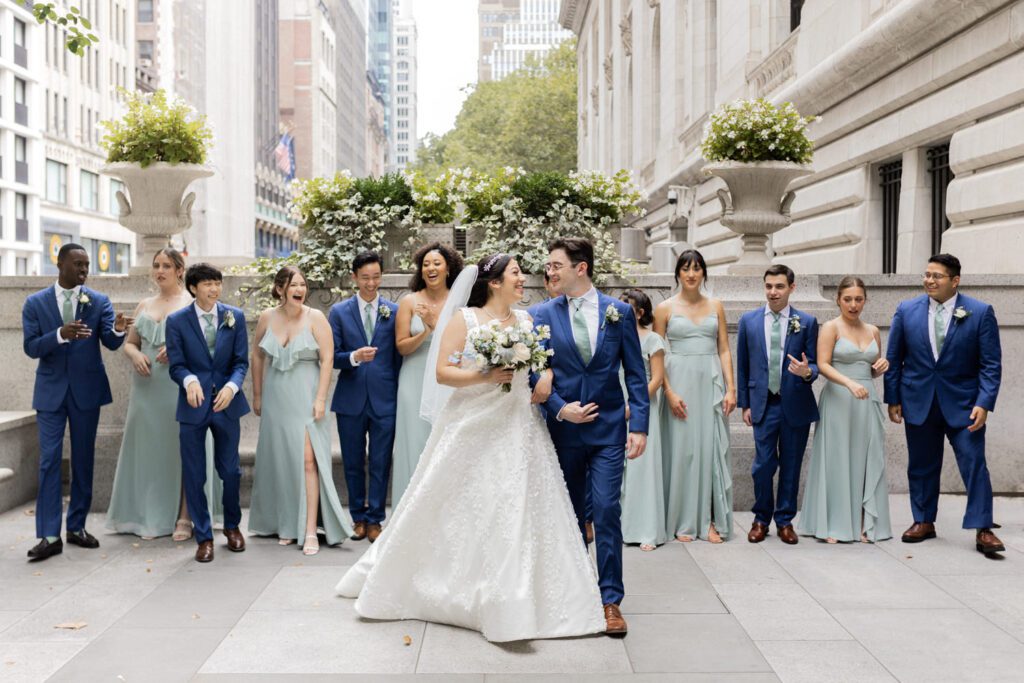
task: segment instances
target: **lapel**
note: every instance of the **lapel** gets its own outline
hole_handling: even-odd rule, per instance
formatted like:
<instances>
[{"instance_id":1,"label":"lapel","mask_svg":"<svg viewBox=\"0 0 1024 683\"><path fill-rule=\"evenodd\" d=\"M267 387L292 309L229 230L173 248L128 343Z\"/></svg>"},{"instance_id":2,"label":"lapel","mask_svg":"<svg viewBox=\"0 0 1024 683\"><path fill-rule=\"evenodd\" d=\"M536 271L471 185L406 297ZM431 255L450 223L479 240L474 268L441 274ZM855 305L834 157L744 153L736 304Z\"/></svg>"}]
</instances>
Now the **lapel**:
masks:
<instances>
[{"instance_id":1,"label":"lapel","mask_svg":"<svg viewBox=\"0 0 1024 683\"><path fill-rule=\"evenodd\" d=\"M90 302L90 306L92 306L94 298L91 291L87 289L83 284L79 289L78 295L75 299L75 320L83 320L86 312L86 306L80 302L80 299L83 294L89 298Z\"/></svg>"},{"instance_id":2,"label":"lapel","mask_svg":"<svg viewBox=\"0 0 1024 683\"><path fill-rule=\"evenodd\" d=\"M222 304L218 302L216 308L217 315L215 344L213 357L215 360L220 353L225 339L230 329L223 325L224 315L226 309ZM205 344L205 336L204 341Z\"/></svg>"},{"instance_id":3,"label":"lapel","mask_svg":"<svg viewBox=\"0 0 1024 683\"><path fill-rule=\"evenodd\" d=\"M58 327L62 327L64 323L60 307L57 301L56 289L52 286L43 292L44 304L44 308L49 311L51 316L56 323Z\"/></svg>"},{"instance_id":4,"label":"lapel","mask_svg":"<svg viewBox=\"0 0 1024 683\"><path fill-rule=\"evenodd\" d=\"M755 325L754 335L758 343L759 354L763 360L764 365L767 370L768 365L767 340L765 333L765 318L767 306L762 306L759 310L760 315L752 321Z\"/></svg>"},{"instance_id":5,"label":"lapel","mask_svg":"<svg viewBox=\"0 0 1024 683\"><path fill-rule=\"evenodd\" d=\"M945 338L936 363L942 360L943 357L949 355L948 348L949 350L956 332L962 325L966 324L967 320L958 321L953 315L957 307L963 306L962 302L964 298L961 294L957 294L954 303L954 307L950 314L951 318Z\"/></svg>"},{"instance_id":6,"label":"lapel","mask_svg":"<svg viewBox=\"0 0 1024 683\"><path fill-rule=\"evenodd\" d=\"M797 335L798 334L803 334L802 323L801 321L801 333L795 333L790 329L793 318L794 319L800 320L800 312L791 305L790 308L790 315L786 323L786 340L783 346L782 354L783 368L786 368L786 361L790 352L790 344Z\"/></svg>"},{"instance_id":7,"label":"lapel","mask_svg":"<svg viewBox=\"0 0 1024 683\"><path fill-rule=\"evenodd\" d=\"M912 308L913 313L917 318L917 320L908 321L908 328L913 329L915 335L921 335L922 341L918 343L923 345L925 355L929 363L934 366L936 361L931 348L930 332L928 326L930 299L927 295L922 295L917 305Z\"/></svg>"},{"instance_id":8,"label":"lapel","mask_svg":"<svg viewBox=\"0 0 1024 683\"><path fill-rule=\"evenodd\" d=\"M609 305L613 305L613 300L598 291L598 332L591 359L592 364L602 346L605 336L607 326L611 324L621 324L621 316L619 323L611 323L605 320L604 312Z\"/></svg>"},{"instance_id":9,"label":"lapel","mask_svg":"<svg viewBox=\"0 0 1024 683\"><path fill-rule=\"evenodd\" d=\"M385 321L382 317L380 312L382 306L386 306L385 300L381 297L379 297L376 312L375 310L376 315L373 332L371 338L370 345L373 346L382 325Z\"/></svg>"},{"instance_id":10,"label":"lapel","mask_svg":"<svg viewBox=\"0 0 1024 683\"><path fill-rule=\"evenodd\" d=\"M575 341L569 321L569 315L568 296L562 295L555 301L554 306L556 313L553 317L555 324L559 327L561 334L567 341L568 345L578 361L580 365L585 365L577 347Z\"/></svg>"},{"instance_id":11,"label":"lapel","mask_svg":"<svg viewBox=\"0 0 1024 683\"><path fill-rule=\"evenodd\" d=\"M370 344L372 340L366 342L365 330L362 317L362 307L364 303L357 293L349 299L350 303L350 313L356 324L356 329L359 336L364 342L360 346L364 344ZM376 335L376 326L374 332Z\"/></svg>"}]
</instances>

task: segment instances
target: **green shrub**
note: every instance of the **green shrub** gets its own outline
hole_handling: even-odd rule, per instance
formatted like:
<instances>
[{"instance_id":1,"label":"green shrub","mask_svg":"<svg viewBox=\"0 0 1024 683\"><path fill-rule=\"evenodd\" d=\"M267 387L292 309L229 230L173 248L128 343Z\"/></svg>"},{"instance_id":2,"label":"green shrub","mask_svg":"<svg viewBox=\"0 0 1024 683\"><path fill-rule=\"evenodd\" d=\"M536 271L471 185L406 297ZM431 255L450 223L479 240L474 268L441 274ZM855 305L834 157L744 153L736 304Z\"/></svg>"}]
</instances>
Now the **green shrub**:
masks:
<instances>
[{"instance_id":1,"label":"green shrub","mask_svg":"<svg viewBox=\"0 0 1024 683\"><path fill-rule=\"evenodd\" d=\"M818 117L802 117L791 102L778 107L763 98L754 100L736 100L722 105L710 118L705 127L701 149L704 157L708 162L723 161L755 162L760 161L784 161L809 164L813 155L813 143L806 135L806 126Z\"/></svg>"},{"instance_id":2,"label":"green shrub","mask_svg":"<svg viewBox=\"0 0 1024 683\"><path fill-rule=\"evenodd\" d=\"M134 162L146 167L155 162L204 164L212 141L212 133L206 122L205 116L196 115L193 109L179 98L169 102L165 91L159 90L150 94L121 90L127 98L127 112L121 119L103 121L99 124L107 131L100 143L108 153L107 162Z\"/></svg>"}]
</instances>

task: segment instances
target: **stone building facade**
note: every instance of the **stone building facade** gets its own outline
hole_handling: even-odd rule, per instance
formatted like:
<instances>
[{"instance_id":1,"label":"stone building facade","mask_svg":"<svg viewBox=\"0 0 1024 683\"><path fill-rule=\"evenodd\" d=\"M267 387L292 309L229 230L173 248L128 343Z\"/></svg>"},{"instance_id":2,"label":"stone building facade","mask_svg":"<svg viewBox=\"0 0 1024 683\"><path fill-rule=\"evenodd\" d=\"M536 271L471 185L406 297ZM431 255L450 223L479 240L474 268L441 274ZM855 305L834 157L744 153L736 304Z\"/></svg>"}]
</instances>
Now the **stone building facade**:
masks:
<instances>
[{"instance_id":1,"label":"stone building facade","mask_svg":"<svg viewBox=\"0 0 1024 683\"><path fill-rule=\"evenodd\" d=\"M656 270L670 268L676 253L687 244L701 249L713 271L721 272L740 255L739 239L719 222L718 180L704 177L699 146L709 114L722 103L739 98L765 97L776 102L792 101L803 114L821 116L808 130L816 145L812 174L794 183L793 225L775 234L769 245L775 257L802 272L918 273L929 254L942 250L959 255L967 271L978 273L1020 273L1024 247L1024 0L755 0L562 0L560 21L579 37L579 167L607 171L630 168L649 197L648 214L637 223L648 231L648 250Z\"/></svg>"}]
</instances>

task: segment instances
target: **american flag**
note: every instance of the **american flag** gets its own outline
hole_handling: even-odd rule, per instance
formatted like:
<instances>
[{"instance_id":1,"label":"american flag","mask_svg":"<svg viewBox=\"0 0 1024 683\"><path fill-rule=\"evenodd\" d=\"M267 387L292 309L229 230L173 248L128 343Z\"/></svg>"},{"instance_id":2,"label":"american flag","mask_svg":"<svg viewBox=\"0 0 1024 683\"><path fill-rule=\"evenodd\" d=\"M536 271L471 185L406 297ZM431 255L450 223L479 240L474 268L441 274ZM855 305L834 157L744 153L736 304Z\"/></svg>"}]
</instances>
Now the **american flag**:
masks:
<instances>
[{"instance_id":1,"label":"american flag","mask_svg":"<svg viewBox=\"0 0 1024 683\"><path fill-rule=\"evenodd\" d=\"M294 140L289 133L283 133L274 151L275 162L278 168L286 177L289 181L294 179L295 175L295 161Z\"/></svg>"}]
</instances>

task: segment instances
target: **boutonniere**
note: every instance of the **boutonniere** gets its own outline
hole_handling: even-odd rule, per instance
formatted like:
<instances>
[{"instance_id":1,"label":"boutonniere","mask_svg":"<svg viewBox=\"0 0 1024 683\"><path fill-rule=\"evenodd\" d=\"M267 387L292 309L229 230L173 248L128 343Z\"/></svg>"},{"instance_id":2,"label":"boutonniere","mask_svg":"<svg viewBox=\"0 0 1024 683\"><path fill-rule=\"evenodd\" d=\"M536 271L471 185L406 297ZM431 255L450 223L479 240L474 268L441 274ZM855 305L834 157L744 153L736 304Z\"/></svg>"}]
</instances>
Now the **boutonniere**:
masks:
<instances>
[{"instance_id":1,"label":"boutonniere","mask_svg":"<svg viewBox=\"0 0 1024 683\"><path fill-rule=\"evenodd\" d=\"M225 310L224 317L222 325L230 329L234 327L235 323L235 318L232 310Z\"/></svg>"},{"instance_id":2,"label":"boutonniere","mask_svg":"<svg viewBox=\"0 0 1024 683\"><path fill-rule=\"evenodd\" d=\"M621 318L621 314L613 304L609 304L605 310L604 319L605 324L612 323L618 323Z\"/></svg>"},{"instance_id":3,"label":"boutonniere","mask_svg":"<svg viewBox=\"0 0 1024 683\"><path fill-rule=\"evenodd\" d=\"M390 319L391 315L391 310L387 305L381 304L378 309L379 316L384 320Z\"/></svg>"},{"instance_id":4,"label":"boutonniere","mask_svg":"<svg viewBox=\"0 0 1024 683\"><path fill-rule=\"evenodd\" d=\"M86 293L82 292L78 298L78 304L83 308L87 307L91 305L91 300Z\"/></svg>"},{"instance_id":5,"label":"boutonniere","mask_svg":"<svg viewBox=\"0 0 1024 683\"><path fill-rule=\"evenodd\" d=\"M789 321L788 331L792 334L796 334L800 332L802 328L800 322L799 318L796 316L792 316Z\"/></svg>"},{"instance_id":6,"label":"boutonniere","mask_svg":"<svg viewBox=\"0 0 1024 683\"><path fill-rule=\"evenodd\" d=\"M971 312L967 310L962 306L958 306L953 313L953 317L955 321L961 321L967 318L971 315Z\"/></svg>"}]
</instances>

